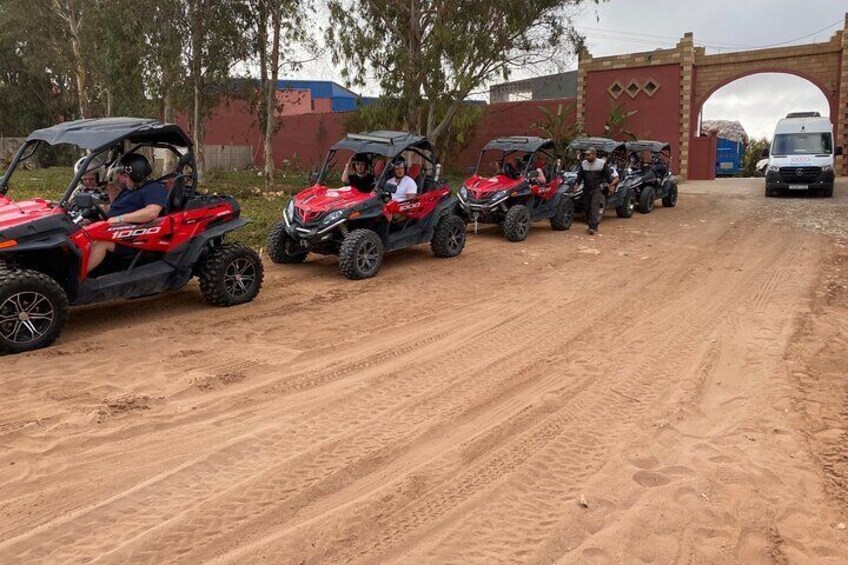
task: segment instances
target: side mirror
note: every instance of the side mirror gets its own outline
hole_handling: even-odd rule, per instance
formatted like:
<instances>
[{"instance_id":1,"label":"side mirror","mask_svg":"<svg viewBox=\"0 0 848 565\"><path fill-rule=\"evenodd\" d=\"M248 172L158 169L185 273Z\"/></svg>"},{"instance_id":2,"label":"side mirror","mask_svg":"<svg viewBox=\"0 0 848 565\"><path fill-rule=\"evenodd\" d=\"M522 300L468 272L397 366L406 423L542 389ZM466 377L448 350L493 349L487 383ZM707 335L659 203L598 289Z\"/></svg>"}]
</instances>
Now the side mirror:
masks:
<instances>
[{"instance_id":1,"label":"side mirror","mask_svg":"<svg viewBox=\"0 0 848 565\"><path fill-rule=\"evenodd\" d=\"M391 183L387 183L383 185L383 190L388 193L393 194L397 193L397 184Z\"/></svg>"},{"instance_id":2,"label":"side mirror","mask_svg":"<svg viewBox=\"0 0 848 565\"><path fill-rule=\"evenodd\" d=\"M82 209L87 209L95 207L94 196L90 193L78 193L74 198L74 202L77 208Z\"/></svg>"},{"instance_id":3,"label":"side mirror","mask_svg":"<svg viewBox=\"0 0 848 565\"><path fill-rule=\"evenodd\" d=\"M764 147L761 153L761 158L768 158L769 156L770 150L769 152L769 147Z\"/></svg>"},{"instance_id":4,"label":"side mirror","mask_svg":"<svg viewBox=\"0 0 848 565\"><path fill-rule=\"evenodd\" d=\"M835 150L835 156L838 156L843 155L843 146L837 146Z\"/></svg>"},{"instance_id":5,"label":"side mirror","mask_svg":"<svg viewBox=\"0 0 848 565\"><path fill-rule=\"evenodd\" d=\"M319 179L320 173L316 172L314 172L310 174L310 183L313 185L317 184Z\"/></svg>"}]
</instances>

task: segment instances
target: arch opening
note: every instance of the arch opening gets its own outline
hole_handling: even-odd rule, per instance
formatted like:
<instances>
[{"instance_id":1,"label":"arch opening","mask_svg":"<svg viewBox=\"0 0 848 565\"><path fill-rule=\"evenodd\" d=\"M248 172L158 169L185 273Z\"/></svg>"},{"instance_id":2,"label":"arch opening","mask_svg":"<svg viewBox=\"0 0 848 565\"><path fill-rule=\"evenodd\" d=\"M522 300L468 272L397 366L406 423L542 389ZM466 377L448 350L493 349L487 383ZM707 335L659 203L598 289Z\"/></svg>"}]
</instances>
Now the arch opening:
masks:
<instances>
[{"instance_id":1,"label":"arch opening","mask_svg":"<svg viewBox=\"0 0 848 565\"><path fill-rule=\"evenodd\" d=\"M791 112L819 112L822 117L831 117L831 103L823 87L810 79L788 71L780 72L759 72L734 78L717 85L705 95L701 102L697 116L697 132L700 132L703 120L727 120L738 121L742 124L750 139L771 138L777 122Z\"/></svg>"}]
</instances>

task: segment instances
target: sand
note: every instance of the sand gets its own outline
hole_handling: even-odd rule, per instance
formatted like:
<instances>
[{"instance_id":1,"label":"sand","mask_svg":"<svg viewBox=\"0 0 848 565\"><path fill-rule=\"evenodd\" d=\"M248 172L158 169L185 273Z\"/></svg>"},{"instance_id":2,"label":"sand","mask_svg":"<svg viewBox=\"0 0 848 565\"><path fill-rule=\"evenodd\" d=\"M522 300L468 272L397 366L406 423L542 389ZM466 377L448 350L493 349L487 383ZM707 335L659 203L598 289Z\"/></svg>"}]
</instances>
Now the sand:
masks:
<instances>
[{"instance_id":1,"label":"sand","mask_svg":"<svg viewBox=\"0 0 848 565\"><path fill-rule=\"evenodd\" d=\"M389 255L378 278L356 283L342 278L333 259L317 257L297 266L267 264L266 285L255 303L230 310L205 307L194 284L164 297L74 309L64 335L49 349L0 360L0 563L480 563L848 563L848 250L816 218L848 225L848 182L839 184L836 199L764 199L761 179L684 184L678 207L624 220L609 214L593 239L580 222L563 234L539 223L524 244L509 244L491 226L470 237L465 253L455 260L436 260L426 246Z\"/></svg>"}]
</instances>

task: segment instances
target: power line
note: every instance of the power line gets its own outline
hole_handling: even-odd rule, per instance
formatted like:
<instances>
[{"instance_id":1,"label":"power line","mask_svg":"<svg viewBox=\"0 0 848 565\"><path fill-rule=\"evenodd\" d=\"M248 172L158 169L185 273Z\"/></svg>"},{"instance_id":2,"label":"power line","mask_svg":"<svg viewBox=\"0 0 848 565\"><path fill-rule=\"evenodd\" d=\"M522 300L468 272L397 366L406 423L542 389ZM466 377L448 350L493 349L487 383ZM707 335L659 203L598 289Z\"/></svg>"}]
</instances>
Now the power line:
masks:
<instances>
[{"instance_id":1,"label":"power line","mask_svg":"<svg viewBox=\"0 0 848 565\"><path fill-rule=\"evenodd\" d=\"M621 30L615 30L583 26L582 29L592 32L602 32L600 33L592 33L590 37L645 44L656 44L656 42L641 38L659 39L675 43L679 41L679 37L651 34ZM761 45L749 45L706 40L696 42L701 46L718 49L736 48L743 49L760 49L780 46L807 38L823 32L841 24L843 20L839 19L822 28L794 38L776 43Z\"/></svg>"}]
</instances>

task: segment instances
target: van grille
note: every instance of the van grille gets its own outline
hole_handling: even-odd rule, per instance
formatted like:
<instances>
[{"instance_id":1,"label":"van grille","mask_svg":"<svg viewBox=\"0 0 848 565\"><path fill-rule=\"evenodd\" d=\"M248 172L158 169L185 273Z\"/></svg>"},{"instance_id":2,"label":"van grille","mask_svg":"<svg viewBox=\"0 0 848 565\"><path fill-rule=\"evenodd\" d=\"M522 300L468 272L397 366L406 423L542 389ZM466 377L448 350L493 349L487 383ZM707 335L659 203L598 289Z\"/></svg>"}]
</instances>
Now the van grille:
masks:
<instances>
[{"instance_id":1,"label":"van grille","mask_svg":"<svg viewBox=\"0 0 848 565\"><path fill-rule=\"evenodd\" d=\"M779 171L782 181L789 183L807 183L817 181L821 173L821 167L781 167Z\"/></svg>"}]
</instances>

